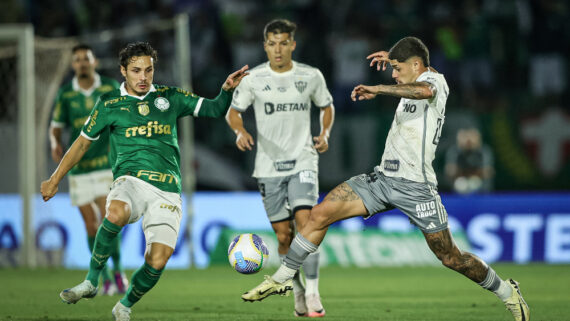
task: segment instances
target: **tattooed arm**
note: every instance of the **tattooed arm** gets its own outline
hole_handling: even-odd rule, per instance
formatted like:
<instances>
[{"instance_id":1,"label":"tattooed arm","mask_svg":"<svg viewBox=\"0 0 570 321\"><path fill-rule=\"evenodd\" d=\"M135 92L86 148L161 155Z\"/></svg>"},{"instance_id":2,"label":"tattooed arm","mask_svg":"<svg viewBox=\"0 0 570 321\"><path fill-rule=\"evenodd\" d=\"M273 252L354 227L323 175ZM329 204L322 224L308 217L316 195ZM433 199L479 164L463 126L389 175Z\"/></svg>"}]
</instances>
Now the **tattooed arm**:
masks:
<instances>
[{"instance_id":1,"label":"tattooed arm","mask_svg":"<svg viewBox=\"0 0 570 321\"><path fill-rule=\"evenodd\" d=\"M371 99L380 94L405 98L412 99L428 99L434 97L436 93L436 89L432 84L425 82L413 82L415 83L390 85L379 85L373 86L359 85L355 87L351 94L352 100L354 101L358 100Z\"/></svg>"}]
</instances>

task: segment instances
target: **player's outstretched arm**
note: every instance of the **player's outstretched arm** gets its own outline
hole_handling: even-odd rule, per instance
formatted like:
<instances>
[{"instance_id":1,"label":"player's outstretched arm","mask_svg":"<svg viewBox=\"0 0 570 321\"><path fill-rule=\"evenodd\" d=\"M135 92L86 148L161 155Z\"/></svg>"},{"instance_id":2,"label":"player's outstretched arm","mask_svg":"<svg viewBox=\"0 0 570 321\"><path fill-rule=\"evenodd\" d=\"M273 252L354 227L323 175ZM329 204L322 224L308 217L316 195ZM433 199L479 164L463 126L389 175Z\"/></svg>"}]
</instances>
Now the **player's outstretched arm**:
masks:
<instances>
[{"instance_id":1,"label":"player's outstretched arm","mask_svg":"<svg viewBox=\"0 0 570 321\"><path fill-rule=\"evenodd\" d=\"M379 94L404 98L413 99L428 99L435 96L435 88L431 84L424 82L413 82L415 83L390 85L379 85L373 86L359 85L354 88L351 94L351 98L353 101L360 100L367 100L372 99Z\"/></svg>"},{"instance_id":2,"label":"player's outstretched arm","mask_svg":"<svg viewBox=\"0 0 570 321\"><path fill-rule=\"evenodd\" d=\"M328 141L332 128L334 121L334 107L332 104L328 106L321 109L320 113L320 117L321 131L319 136L313 137L314 145L316 150L320 153L325 153L328 149Z\"/></svg>"},{"instance_id":3,"label":"player's outstretched arm","mask_svg":"<svg viewBox=\"0 0 570 321\"><path fill-rule=\"evenodd\" d=\"M47 201L53 197L57 192L59 183L71 168L78 163L89 148L91 141L80 135L74 142L63 158L54 172L48 180L42 182L40 190L44 201Z\"/></svg>"},{"instance_id":4,"label":"player's outstretched arm","mask_svg":"<svg viewBox=\"0 0 570 321\"><path fill-rule=\"evenodd\" d=\"M252 137L245 129L243 125L243 120L240 112L230 107L226 115L226 120L231 129L233 130L236 135L236 144L237 148L241 151L252 150L252 146L254 145L254 141Z\"/></svg>"},{"instance_id":5,"label":"player's outstretched arm","mask_svg":"<svg viewBox=\"0 0 570 321\"><path fill-rule=\"evenodd\" d=\"M232 91L238 86L242 79L244 77L250 73L246 71L250 68L246 65L240 69L229 75L222 86L222 89L226 91Z\"/></svg>"}]
</instances>

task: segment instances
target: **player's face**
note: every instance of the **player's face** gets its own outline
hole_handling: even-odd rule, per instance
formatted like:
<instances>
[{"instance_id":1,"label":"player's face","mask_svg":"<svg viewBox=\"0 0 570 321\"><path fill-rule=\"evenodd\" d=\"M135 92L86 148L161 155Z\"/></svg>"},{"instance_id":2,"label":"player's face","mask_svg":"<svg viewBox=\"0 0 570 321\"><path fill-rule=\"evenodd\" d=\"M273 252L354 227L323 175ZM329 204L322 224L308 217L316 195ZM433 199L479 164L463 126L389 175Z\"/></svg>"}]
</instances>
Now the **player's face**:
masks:
<instances>
[{"instance_id":1,"label":"player's face","mask_svg":"<svg viewBox=\"0 0 570 321\"><path fill-rule=\"evenodd\" d=\"M125 79L125 86L128 93L132 95L143 96L149 91L152 84L154 71L153 59L149 56L136 56L131 58L126 68L121 65L121 72Z\"/></svg>"},{"instance_id":2,"label":"player's face","mask_svg":"<svg viewBox=\"0 0 570 321\"><path fill-rule=\"evenodd\" d=\"M400 62L394 59L390 63L393 69L392 74L392 78L399 84L406 84L411 83L415 81L419 75L418 70L419 72L419 64L418 60L413 57L404 62Z\"/></svg>"},{"instance_id":3,"label":"player's face","mask_svg":"<svg viewBox=\"0 0 570 321\"><path fill-rule=\"evenodd\" d=\"M286 71L292 68L292 53L295 49L297 43L291 38L289 33L282 33L276 34L271 32L267 34L267 39L264 43L264 49L267 55L271 68L275 71L281 72Z\"/></svg>"},{"instance_id":4,"label":"player's face","mask_svg":"<svg viewBox=\"0 0 570 321\"><path fill-rule=\"evenodd\" d=\"M95 70L96 64L96 60L91 50L80 49L73 53L72 58L72 68L74 71L76 76L80 78L89 77L93 75Z\"/></svg>"}]
</instances>

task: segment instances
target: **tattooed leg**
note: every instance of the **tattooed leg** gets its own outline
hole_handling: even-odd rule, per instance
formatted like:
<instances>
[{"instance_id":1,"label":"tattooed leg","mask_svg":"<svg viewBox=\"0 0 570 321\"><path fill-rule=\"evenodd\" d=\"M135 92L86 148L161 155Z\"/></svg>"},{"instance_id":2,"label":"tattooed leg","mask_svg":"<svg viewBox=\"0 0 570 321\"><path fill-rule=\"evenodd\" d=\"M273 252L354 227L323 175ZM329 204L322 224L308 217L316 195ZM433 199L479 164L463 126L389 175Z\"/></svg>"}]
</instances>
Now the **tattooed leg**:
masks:
<instances>
[{"instance_id":1,"label":"tattooed leg","mask_svg":"<svg viewBox=\"0 0 570 321\"><path fill-rule=\"evenodd\" d=\"M485 280L489 268L486 263L472 253L461 251L456 245L448 228L442 231L434 233L424 233L428 246L443 264L443 265L464 275L475 282L480 283Z\"/></svg>"},{"instance_id":2,"label":"tattooed leg","mask_svg":"<svg viewBox=\"0 0 570 321\"><path fill-rule=\"evenodd\" d=\"M356 216L360 216L368 214L363 202L357 194L352 189L348 184L342 183L333 189L320 204L316 205L311 211L307 223L300 230L301 235L314 244L319 245L322 241L325 235L329 225L337 221Z\"/></svg>"}]
</instances>

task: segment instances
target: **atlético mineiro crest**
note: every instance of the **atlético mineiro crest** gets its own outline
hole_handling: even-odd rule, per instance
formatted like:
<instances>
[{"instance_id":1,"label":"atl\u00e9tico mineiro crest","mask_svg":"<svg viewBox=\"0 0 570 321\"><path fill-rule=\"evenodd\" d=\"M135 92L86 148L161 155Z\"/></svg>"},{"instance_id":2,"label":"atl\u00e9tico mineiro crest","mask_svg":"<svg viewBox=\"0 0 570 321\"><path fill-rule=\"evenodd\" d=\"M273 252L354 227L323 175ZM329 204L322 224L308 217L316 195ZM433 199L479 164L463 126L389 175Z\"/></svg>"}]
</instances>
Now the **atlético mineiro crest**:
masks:
<instances>
[{"instance_id":1,"label":"atl\u00e9tico mineiro crest","mask_svg":"<svg viewBox=\"0 0 570 321\"><path fill-rule=\"evenodd\" d=\"M170 107L170 103L169 102L166 98L162 97L157 97L154 101L154 105L161 111L165 111Z\"/></svg>"},{"instance_id":2,"label":"atl\u00e9tico mineiro crest","mask_svg":"<svg viewBox=\"0 0 570 321\"><path fill-rule=\"evenodd\" d=\"M145 116L149 114L150 110L147 102L146 101L144 102L140 102L136 105L138 105L138 110L140 115Z\"/></svg>"},{"instance_id":3,"label":"atl\u00e9tico mineiro crest","mask_svg":"<svg viewBox=\"0 0 570 321\"><path fill-rule=\"evenodd\" d=\"M303 93L307 86L307 82L303 81L297 81L296 83L295 81L295 86L299 93Z\"/></svg>"}]
</instances>

